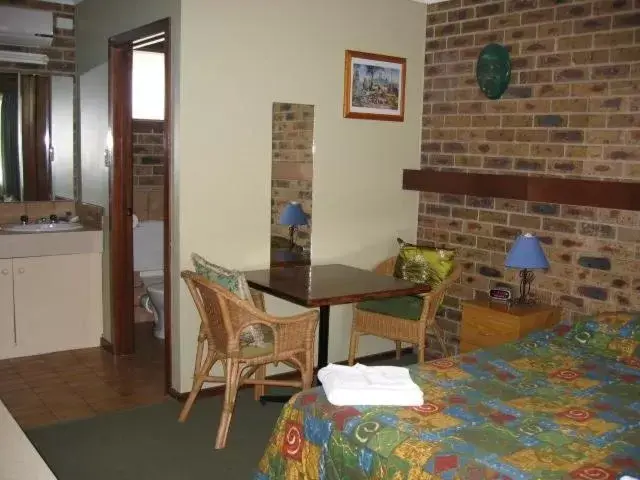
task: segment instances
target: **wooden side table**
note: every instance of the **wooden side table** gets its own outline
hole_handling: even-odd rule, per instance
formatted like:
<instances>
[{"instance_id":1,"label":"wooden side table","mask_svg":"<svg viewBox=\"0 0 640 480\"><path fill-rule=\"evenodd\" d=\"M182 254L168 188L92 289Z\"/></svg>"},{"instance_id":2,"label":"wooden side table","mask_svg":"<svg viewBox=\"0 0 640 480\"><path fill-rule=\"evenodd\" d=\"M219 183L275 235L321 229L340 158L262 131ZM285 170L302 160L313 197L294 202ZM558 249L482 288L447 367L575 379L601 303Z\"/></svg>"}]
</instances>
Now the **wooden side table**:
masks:
<instances>
[{"instance_id":1,"label":"wooden side table","mask_svg":"<svg viewBox=\"0 0 640 480\"><path fill-rule=\"evenodd\" d=\"M476 349L488 347L519 339L534 331L552 327L559 322L561 314L560 308L542 304L528 305L514 305L510 307L499 303L486 300L471 300L463 303L462 324L460 343L460 352L465 353Z\"/></svg>"}]
</instances>

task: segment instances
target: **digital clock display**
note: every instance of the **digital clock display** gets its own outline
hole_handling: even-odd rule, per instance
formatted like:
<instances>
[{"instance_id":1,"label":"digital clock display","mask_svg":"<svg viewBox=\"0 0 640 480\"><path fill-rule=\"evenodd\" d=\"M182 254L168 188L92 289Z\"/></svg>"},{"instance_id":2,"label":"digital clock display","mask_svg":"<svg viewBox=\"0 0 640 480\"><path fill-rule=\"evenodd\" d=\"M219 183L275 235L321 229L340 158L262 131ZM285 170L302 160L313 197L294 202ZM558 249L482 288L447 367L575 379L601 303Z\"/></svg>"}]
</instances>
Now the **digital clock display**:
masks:
<instances>
[{"instance_id":1,"label":"digital clock display","mask_svg":"<svg viewBox=\"0 0 640 480\"><path fill-rule=\"evenodd\" d=\"M507 301L511 300L512 296L512 292L508 288L499 287L491 289L489 293L491 299L502 301Z\"/></svg>"}]
</instances>

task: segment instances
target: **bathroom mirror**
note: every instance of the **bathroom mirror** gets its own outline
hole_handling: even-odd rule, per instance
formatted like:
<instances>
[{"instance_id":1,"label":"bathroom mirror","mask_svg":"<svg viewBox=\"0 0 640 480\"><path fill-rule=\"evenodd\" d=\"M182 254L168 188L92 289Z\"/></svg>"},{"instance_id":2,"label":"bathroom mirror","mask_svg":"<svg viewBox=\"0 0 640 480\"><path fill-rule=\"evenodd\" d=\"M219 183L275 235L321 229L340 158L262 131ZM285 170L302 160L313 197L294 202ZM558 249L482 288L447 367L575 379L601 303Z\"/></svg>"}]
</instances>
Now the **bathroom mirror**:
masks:
<instances>
[{"instance_id":1,"label":"bathroom mirror","mask_svg":"<svg viewBox=\"0 0 640 480\"><path fill-rule=\"evenodd\" d=\"M74 199L74 80L72 76L8 73L0 72L0 201L37 201L63 199Z\"/></svg>"},{"instance_id":2,"label":"bathroom mirror","mask_svg":"<svg viewBox=\"0 0 640 480\"><path fill-rule=\"evenodd\" d=\"M277 266L292 265L305 265L310 263L312 218L312 195L314 140L314 105L286 103L272 103L272 170L271 193L271 265Z\"/></svg>"}]
</instances>

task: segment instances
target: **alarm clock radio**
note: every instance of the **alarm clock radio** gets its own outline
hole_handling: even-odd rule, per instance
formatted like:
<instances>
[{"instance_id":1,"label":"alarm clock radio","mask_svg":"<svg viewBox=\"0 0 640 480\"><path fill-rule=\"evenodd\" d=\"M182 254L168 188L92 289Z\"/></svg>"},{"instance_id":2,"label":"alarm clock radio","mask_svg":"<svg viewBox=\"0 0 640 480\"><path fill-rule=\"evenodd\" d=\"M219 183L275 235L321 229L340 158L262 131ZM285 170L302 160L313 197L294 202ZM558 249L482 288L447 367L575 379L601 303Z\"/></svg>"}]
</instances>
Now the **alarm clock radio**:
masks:
<instances>
[{"instance_id":1,"label":"alarm clock radio","mask_svg":"<svg viewBox=\"0 0 640 480\"><path fill-rule=\"evenodd\" d=\"M513 295L511 289L507 287L500 286L490 289L489 294L490 301L495 301L510 304L512 303Z\"/></svg>"}]
</instances>

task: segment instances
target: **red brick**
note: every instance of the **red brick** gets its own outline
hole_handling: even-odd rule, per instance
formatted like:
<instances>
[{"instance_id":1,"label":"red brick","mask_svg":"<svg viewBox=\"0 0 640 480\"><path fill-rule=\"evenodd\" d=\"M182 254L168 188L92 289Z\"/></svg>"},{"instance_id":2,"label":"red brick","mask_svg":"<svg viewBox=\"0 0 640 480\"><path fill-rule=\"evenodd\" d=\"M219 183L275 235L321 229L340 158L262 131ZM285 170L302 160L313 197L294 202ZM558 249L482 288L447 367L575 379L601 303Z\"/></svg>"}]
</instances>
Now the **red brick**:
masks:
<instances>
[{"instance_id":1,"label":"red brick","mask_svg":"<svg viewBox=\"0 0 640 480\"><path fill-rule=\"evenodd\" d=\"M529 100L520 100L518 103L518 112L523 113L543 113L551 111L551 101L543 99L531 99Z\"/></svg>"},{"instance_id":2,"label":"red brick","mask_svg":"<svg viewBox=\"0 0 640 480\"><path fill-rule=\"evenodd\" d=\"M594 45L597 47L618 47L624 45L630 45L634 43L634 36L632 30L627 30L625 31L618 31L602 33L599 33L594 36Z\"/></svg>"},{"instance_id":3,"label":"red brick","mask_svg":"<svg viewBox=\"0 0 640 480\"><path fill-rule=\"evenodd\" d=\"M480 33L475 35L474 40L474 45L483 47L490 43L504 43L505 33L504 31L499 31L495 32L489 31L491 32L486 32Z\"/></svg>"},{"instance_id":4,"label":"red brick","mask_svg":"<svg viewBox=\"0 0 640 480\"><path fill-rule=\"evenodd\" d=\"M521 43L521 52L524 54L534 54L549 53L555 51L555 39L551 38L551 39L525 41Z\"/></svg>"},{"instance_id":5,"label":"red brick","mask_svg":"<svg viewBox=\"0 0 640 480\"><path fill-rule=\"evenodd\" d=\"M469 147L469 153L480 155L498 155L498 144L493 143L481 142L472 142Z\"/></svg>"},{"instance_id":6,"label":"red brick","mask_svg":"<svg viewBox=\"0 0 640 480\"><path fill-rule=\"evenodd\" d=\"M599 0L594 3L593 8L593 13L596 15L621 12L631 10L633 9L633 0Z\"/></svg>"},{"instance_id":7,"label":"red brick","mask_svg":"<svg viewBox=\"0 0 640 480\"><path fill-rule=\"evenodd\" d=\"M567 21L560 21L549 23L542 24L537 26L537 34L539 38L553 37L557 37L571 34L573 29L573 23L569 20Z\"/></svg>"},{"instance_id":8,"label":"red brick","mask_svg":"<svg viewBox=\"0 0 640 480\"><path fill-rule=\"evenodd\" d=\"M582 35L559 38L558 41L558 51L574 50L583 49L591 49L593 42L593 34L585 34L587 35Z\"/></svg>"},{"instance_id":9,"label":"red brick","mask_svg":"<svg viewBox=\"0 0 640 480\"><path fill-rule=\"evenodd\" d=\"M626 64L616 64L612 65L593 67L592 72L591 78L595 80L606 79L622 79L629 76L630 69L630 65Z\"/></svg>"},{"instance_id":10,"label":"red brick","mask_svg":"<svg viewBox=\"0 0 640 480\"><path fill-rule=\"evenodd\" d=\"M548 134L547 130L537 129L532 129L528 130L518 130L516 134L516 141L521 142L546 142L548 138Z\"/></svg>"},{"instance_id":11,"label":"red brick","mask_svg":"<svg viewBox=\"0 0 640 480\"><path fill-rule=\"evenodd\" d=\"M612 16L603 16L601 17L594 17L584 20L576 20L574 23L574 33L578 34L583 33L601 31L610 29L612 24Z\"/></svg>"},{"instance_id":12,"label":"red brick","mask_svg":"<svg viewBox=\"0 0 640 480\"><path fill-rule=\"evenodd\" d=\"M531 155L534 157L547 157L545 158L559 157L563 156L564 149L564 145L544 144L532 144L531 147Z\"/></svg>"},{"instance_id":13,"label":"red brick","mask_svg":"<svg viewBox=\"0 0 640 480\"><path fill-rule=\"evenodd\" d=\"M586 112L589 108L589 103L588 99L573 98L564 99L552 100L552 110L557 113L570 112Z\"/></svg>"},{"instance_id":14,"label":"red brick","mask_svg":"<svg viewBox=\"0 0 640 480\"><path fill-rule=\"evenodd\" d=\"M486 138L488 141L509 142L513 141L515 138L515 130L509 129L494 129L486 131Z\"/></svg>"},{"instance_id":15,"label":"red brick","mask_svg":"<svg viewBox=\"0 0 640 480\"><path fill-rule=\"evenodd\" d=\"M553 80L553 70L533 70L531 71L521 71L519 74L520 83L523 84L551 83Z\"/></svg>"},{"instance_id":16,"label":"red brick","mask_svg":"<svg viewBox=\"0 0 640 480\"><path fill-rule=\"evenodd\" d=\"M602 128L606 127L606 122L607 120L606 115L595 115L575 114L570 116L569 126L573 128Z\"/></svg>"},{"instance_id":17,"label":"red brick","mask_svg":"<svg viewBox=\"0 0 640 480\"><path fill-rule=\"evenodd\" d=\"M540 85L536 87L537 96L542 97L558 97L565 98L570 95L571 89L571 85L565 85L547 84L545 85Z\"/></svg>"},{"instance_id":18,"label":"red brick","mask_svg":"<svg viewBox=\"0 0 640 480\"><path fill-rule=\"evenodd\" d=\"M530 24L536 24L544 22L551 22L554 18L554 10L552 7L547 9L540 9L532 11L523 12L522 14L521 21L523 25Z\"/></svg>"},{"instance_id":19,"label":"red brick","mask_svg":"<svg viewBox=\"0 0 640 480\"><path fill-rule=\"evenodd\" d=\"M535 39L537 34L536 31L537 30L535 26L529 26L525 27L510 28L504 32L504 39L506 42L519 41L530 39Z\"/></svg>"},{"instance_id":20,"label":"red brick","mask_svg":"<svg viewBox=\"0 0 640 480\"><path fill-rule=\"evenodd\" d=\"M493 30L512 27L517 27L521 25L521 18L520 13L514 13L516 14L504 15L490 18L490 29Z\"/></svg>"},{"instance_id":21,"label":"red brick","mask_svg":"<svg viewBox=\"0 0 640 480\"><path fill-rule=\"evenodd\" d=\"M589 3L584 2L584 3L573 4L561 6L557 9L557 18L574 18L587 17L591 15L592 11L592 5Z\"/></svg>"},{"instance_id":22,"label":"red brick","mask_svg":"<svg viewBox=\"0 0 640 480\"><path fill-rule=\"evenodd\" d=\"M489 20L485 18L486 19L482 19L467 21L462 23L462 33L467 33L480 31L489 29Z\"/></svg>"},{"instance_id":23,"label":"red brick","mask_svg":"<svg viewBox=\"0 0 640 480\"><path fill-rule=\"evenodd\" d=\"M542 55L538 57L537 64L537 68L554 67L558 67L569 66L571 63L571 55L567 53L560 54L556 54Z\"/></svg>"}]
</instances>

